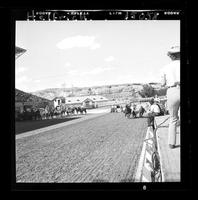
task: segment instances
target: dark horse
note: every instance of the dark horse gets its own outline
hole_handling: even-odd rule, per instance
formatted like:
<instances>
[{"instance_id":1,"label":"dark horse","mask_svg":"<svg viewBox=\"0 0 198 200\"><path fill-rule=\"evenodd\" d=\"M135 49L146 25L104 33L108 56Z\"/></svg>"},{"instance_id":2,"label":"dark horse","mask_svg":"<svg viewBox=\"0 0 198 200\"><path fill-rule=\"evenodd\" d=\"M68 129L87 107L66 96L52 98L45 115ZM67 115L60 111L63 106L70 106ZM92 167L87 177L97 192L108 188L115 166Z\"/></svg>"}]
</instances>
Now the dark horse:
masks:
<instances>
[{"instance_id":1,"label":"dark horse","mask_svg":"<svg viewBox=\"0 0 198 200\"><path fill-rule=\"evenodd\" d=\"M131 113L131 109L129 105L126 105L124 113L125 113L125 116L126 118L130 118Z\"/></svg>"},{"instance_id":2,"label":"dark horse","mask_svg":"<svg viewBox=\"0 0 198 200\"><path fill-rule=\"evenodd\" d=\"M42 115L41 117L40 110L38 108L34 113L34 119L37 120L42 120Z\"/></svg>"},{"instance_id":3,"label":"dark horse","mask_svg":"<svg viewBox=\"0 0 198 200\"><path fill-rule=\"evenodd\" d=\"M82 113L87 114L87 112L86 108L82 107L80 107L80 106L76 108L77 115L80 111L80 114L84 114Z\"/></svg>"},{"instance_id":4,"label":"dark horse","mask_svg":"<svg viewBox=\"0 0 198 200\"><path fill-rule=\"evenodd\" d=\"M75 112L76 108L74 107L68 107L66 110L67 115L75 114Z\"/></svg>"},{"instance_id":5,"label":"dark horse","mask_svg":"<svg viewBox=\"0 0 198 200\"><path fill-rule=\"evenodd\" d=\"M143 106L139 106L141 107L137 110L134 106L133 111L129 105L126 105L125 110L124 114L125 112L125 117L130 118L131 114L133 118L136 118L137 116L142 117L144 113L145 111L146 113L146 111Z\"/></svg>"},{"instance_id":6,"label":"dark horse","mask_svg":"<svg viewBox=\"0 0 198 200\"><path fill-rule=\"evenodd\" d=\"M143 115L146 111L143 106L140 106L138 110L137 110L135 107L131 113L134 119L135 118L138 116L138 117L142 117Z\"/></svg>"},{"instance_id":7,"label":"dark horse","mask_svg":"<svg viewBox=\"0 0 198 200\"><path fill-rule=\"evenodd\" d=\"M143 106L140 106L139 111L139 117L142 117L144 113L145 111L146 113L146 111Z\"/></svg>"}]
</instances>

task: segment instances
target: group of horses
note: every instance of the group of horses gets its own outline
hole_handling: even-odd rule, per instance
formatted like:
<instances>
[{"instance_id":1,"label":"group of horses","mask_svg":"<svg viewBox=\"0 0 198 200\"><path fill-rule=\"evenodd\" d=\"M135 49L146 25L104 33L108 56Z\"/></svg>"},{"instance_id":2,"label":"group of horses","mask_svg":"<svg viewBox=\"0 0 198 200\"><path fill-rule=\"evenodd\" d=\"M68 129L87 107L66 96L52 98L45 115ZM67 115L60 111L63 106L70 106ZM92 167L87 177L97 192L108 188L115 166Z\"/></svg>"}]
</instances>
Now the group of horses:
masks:
<instances>
[{"instance_id":1,"label":"group of horses","mask_svg":"<svg viewBox=\"0 0 198 200\"><path fill-rule=\"evenodd\" d=\"M137 107L138 106L131 106L127 104L123 110L124 113L126 118L129 118L134 117L132 118L142 117L145 112L146 112L145 108L141 105Z\"/></svg>"},{"instance_id":2,"label":"group of horses","mask_svg":"<svg viewBox=\"0 0 198 200\"><path fill-rule=\"evenodd\" d=\"M146 111L144 107L142 105L138 106L135 105L131 106L130 104L126 104L125 107L124 107L120 105L114 105L111 107L111 111L110 111L111 113L116 112L122 112L124 113L126 118L131 118L131 117L135 118L138 117L142 117L143 115Z\"/></svg>"},{"instance_id":3,"label":"group of horses","mask_svg":"<svg viewBox=\"0 0 198 200\"><path fill-rule=\"evenodd\" d=\"M143 115L146 117L148 117L148 115L147 111L148 111L150 106L148 106L148 104L144 107L140 104L133 104L135 105L126 104L126 105L123 110L123 113L125 113L125 117L127 118L131 118L131 117L135 118L139 117L143 117ZM160 113L157 115L164 115L168 114L168 110L166 108L163 104L157 103L156 106L157 104L160 110ZM145 113L146 113L145 116L144 113Z\"/></svg>"},{"instance_id":4,"label":"group of horses","mask_svg":"<svg viewBox=\"0 0 198 200\"><path fill-rule=\"evenodd\" d=\"M28 120L41 120L48 119L61 118L72 115L85 114L87 114L87 112L86 108L78 106L79 107L67 107L59 109L55 108L47 109L41 108L33 109L33 108L28 111L29 110L25 110L22 112L16 112L16 119L17 121Z\"/></svg>"},{"instance_id":5,"label":"group of horses","mask_svg":"<svg viewBox=\"0 0 198 200\"><path fill-rule=\"evenodd\" d=\"M115 112L122 112L123 108L121 105L112 105L111 108L110 112L112 113Z\"/></svg>"}]
</instances>

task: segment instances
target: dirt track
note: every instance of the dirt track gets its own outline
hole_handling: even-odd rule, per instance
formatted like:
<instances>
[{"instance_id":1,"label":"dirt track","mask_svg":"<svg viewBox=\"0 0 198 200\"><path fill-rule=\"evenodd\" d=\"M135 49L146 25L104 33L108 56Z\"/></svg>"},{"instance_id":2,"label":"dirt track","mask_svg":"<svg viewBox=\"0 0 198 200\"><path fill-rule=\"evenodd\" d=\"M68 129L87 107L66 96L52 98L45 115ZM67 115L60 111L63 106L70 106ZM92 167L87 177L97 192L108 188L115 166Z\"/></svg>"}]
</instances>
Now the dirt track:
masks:
<instances>
[{"instance_id":1,"label":"dirt track","mask_svg":"<svg viewBox=\"0 0 198 200\"><path fill-rule=\"evenodd\" d=\"M146 131L146 119L125 119L123 113L108 113L108 114L92 119L80 122L75 124L34 135L16 140L16 181L19 182L123 182L129 182L133 181L135 172L141 151L142 146Z\"/></svg>"}]
</instances>

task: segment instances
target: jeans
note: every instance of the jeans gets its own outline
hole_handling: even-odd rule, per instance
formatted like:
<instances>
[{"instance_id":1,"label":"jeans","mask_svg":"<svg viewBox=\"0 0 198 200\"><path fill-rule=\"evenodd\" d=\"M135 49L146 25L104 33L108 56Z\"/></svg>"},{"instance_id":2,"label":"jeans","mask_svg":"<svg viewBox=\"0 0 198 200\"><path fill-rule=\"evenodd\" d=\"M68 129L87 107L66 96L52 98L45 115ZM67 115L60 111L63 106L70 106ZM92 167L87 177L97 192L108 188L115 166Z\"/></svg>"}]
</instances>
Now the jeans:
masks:
<instances>
[{"instance_id":1,"label":"jeans","mask_svg":"<svg viewBox=\"0 0 198 200\"><path fill-rule=\"evenodd\" d=\"M159 116L161 114L155 113L149 113L145 116L149 117L147 119L147 124L149 126L147 127L152 126L152 127L154 131L155 128L154 122L155 116Z\"/></svg>"},{"instance_id":2,"label":"jeans","mask_svg":"<svg viewBox=\"0 0 198 200\"><path fill-rule=\"evenodd\" d=\"M176 134L177 122L179 118L179 114L178 116L180 105L180 87L172 87L167 90L167 103L169 111L170 117L169 121L168 144L175 145L176 143Z\"/></svg>"}]
</instances>

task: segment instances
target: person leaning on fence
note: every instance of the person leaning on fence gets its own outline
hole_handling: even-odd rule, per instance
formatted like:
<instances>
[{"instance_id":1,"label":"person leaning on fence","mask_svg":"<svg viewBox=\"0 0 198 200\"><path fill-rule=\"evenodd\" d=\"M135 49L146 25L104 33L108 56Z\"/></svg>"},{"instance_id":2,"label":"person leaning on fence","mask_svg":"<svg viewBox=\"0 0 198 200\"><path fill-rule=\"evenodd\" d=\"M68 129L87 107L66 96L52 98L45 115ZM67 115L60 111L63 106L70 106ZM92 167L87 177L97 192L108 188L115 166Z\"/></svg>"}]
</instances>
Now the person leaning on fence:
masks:
<instances>
[{"instance_id":1,"label":"person leaning on fence","mask_svg":"<svg viewBox=\"0 0 198 200\"><path fill-rule=\"evenodd\" d=\"M177 122L179 118L178 112L180 107L180 50L179 46L175 46L170 49L167 54L171 59L172 61L171 63L163 67L161 71L162 82L162 86L168 87L167 88L167 103L168 109L170 116L169 122L168 137L168 144L171 149L175 148L176 142L176 132Z\"/></svg>"},{"instance_id":2,"label":"person leaning on fence","mask_svg":"<svg viewBox=\"0 0 198 200\"><path fill-rule=\"evenodd\" d=\"M148 122L148 126L152 126L154 131L155 128L154 123L154 118L155 116L159 116L161 114L160 111L158 104L157 106L157 101L156 101L152 98L149 103L150 103L150 107L148 111L147 112L146 116L148 117L147 124Z\"/></svg>"}]
</instances>

